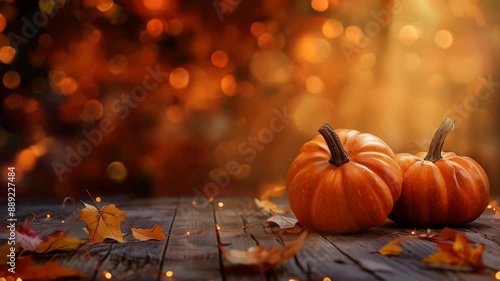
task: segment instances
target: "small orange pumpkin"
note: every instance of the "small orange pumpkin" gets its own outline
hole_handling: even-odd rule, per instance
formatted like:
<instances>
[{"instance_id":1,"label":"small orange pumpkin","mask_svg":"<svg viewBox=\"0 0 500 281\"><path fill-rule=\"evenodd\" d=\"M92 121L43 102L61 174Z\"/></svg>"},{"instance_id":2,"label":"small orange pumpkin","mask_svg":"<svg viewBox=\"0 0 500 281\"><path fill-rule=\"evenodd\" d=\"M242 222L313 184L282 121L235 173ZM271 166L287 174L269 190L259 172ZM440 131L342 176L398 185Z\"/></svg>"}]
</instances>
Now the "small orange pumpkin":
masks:
<instances>
[{"instance_id":1,"label":"small orange pumpkin","mask_svg":"<svg viewBox=\"0 0 500 281\"><path fill-rule=\"evenodd\" d=\"M486 174L482 167L472 158L458 156L452 152L442 152L442 147L447 135L454 127L453 121L447 118L441 125L432 139L428 153L420 152L415 155L404 153L395 155L403 175L403 188L401 196L396 203L392 212L389 217L398 223L423 227L434 227L447 225L451 226L464 224L472 221L479 217L489 202L490 185Z\"/></svg>"},{"instance_id":2,"label":"small orange pumpkin","mask_svg":"<svg viewBox=\"0 0 500 281\"><path fill-rule=\"evenodd\" d=\"M319 130L320 134L302 146L299 154L292 163L287 174L287 189L290 207L298 220L302 225L323 233L339 234L356 232L368 229L379 224L384 221L401 193L402 179L401 172L394 158L394 153L386 143L374 135L347 129L333 130L328 124L324 124Z\"/></svg>"}]
</instances>

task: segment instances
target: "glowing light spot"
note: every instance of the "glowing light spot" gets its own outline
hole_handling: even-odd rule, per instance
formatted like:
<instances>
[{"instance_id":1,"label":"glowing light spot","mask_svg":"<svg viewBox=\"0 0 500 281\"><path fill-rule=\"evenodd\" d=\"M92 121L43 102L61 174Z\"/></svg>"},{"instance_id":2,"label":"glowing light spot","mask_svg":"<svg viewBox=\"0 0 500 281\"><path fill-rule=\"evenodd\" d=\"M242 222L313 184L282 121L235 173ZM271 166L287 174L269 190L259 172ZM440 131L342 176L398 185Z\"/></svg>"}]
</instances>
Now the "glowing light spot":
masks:
<instances>
[{"instance_id":1,"label":"glowing light spot","mask_svg":"<svg viewBox=\"0 0 500 281\"><path fill-rule=\"evenodd\" d=\"M224 203L223 202L219 202L218 205L218 207L222 208L224 205Z\"/></svg>"},{"instance_id":2,"label":"glowing light spot","mask_svg":"<svg viewBox=\"0 0 500 281\"><path fill-rule=\"evenodd\" d=\"M190 236L191 233L188 231L186 232L186 236Z\"/></svg>"},{"instance_id":3,"label":"glowing light spot","mask_svg":"<svg viewBox=\"0 0 500 281\"><path fill-rule=\"evenodd\" d=\"M288 281L300 281L297 279L291 278L293 279L289 279Z\"/></svg>"},{"instance_id":4,"label":"glowing light spot","mask_svg":"<svg viewBox=\"0 0 500 281\"><path fill-rule=\"evenodd\" d=\"M363 46L363 44L366 44L364 32L359 27L354 25L351 25L346 27L345 32L345 39L347 43L352 44L356 46Z\"/></svg>"},{"instance_id":5,"label":"glowing light spot","mask_svg":"<svg viewBox=\"0 0 500 281\"><path fill-rule=\"evenodd\" d=\"M22 107L23 105L23 97L17 94L11 94L7 96L4 101L4 107L7 109L12 110L16 110Z\"/></svg>"},{"instance_id":6,"label":"glowing light spot","mask_svg":"<svg viewBox=\"0 0 500 281\"><path fill-rule=\"evenodd\" d=\"M189 72L184 68L180 67L175 69L171 72L169 77L169 81L171 85L174 89L182 89L186 87L187 87L190 78L189 76Z\"/></svg>"},{"instance_id":7,"label":"glowing light spot","mask_svg":"<svg viewBox=\"0 0 500 281\"><path fill-rule=\"evenodd\" d=\"M192 203L193 207L194 206L198 203L197 202L193 200Z\"/></svg>"},{"instance_id":8,"label":"glowing light spot","mask_svg":"<svg viewBox=\"0 0 500 281\"><path fill-rule=\"evenodd\" d=\"M70 95L74 94L77 90L78 89L78 85L77 81L73 78L69 77L64 77L59 84L59 92L63 95Z\"/></svg>"},{"instance_id":9,"label":"glowing light spot","mask_svg":"<svg viewBox=\"0 0 500 281\"><path fill-rule=\"evenodd\" d=\"M3 32L6 26L7 22L6 23L6 18L4 17L2 13L0 13L0 32Z\"/></svg>"},{"instance_id":10,"label":"glowing light spot","mask_svg":"<svg viewBox=\"0 0 500 281\"><path fill-rule=\"evenodd\" d=\"M50 34L46 33L44 33L38 38L38 42L41 48L46 48L46 49L50 47L52 43L52 38Z\"/></svg>"},{"instance_id":11,"label":"glowing light spot","mask_svg":"<svg viewBox=\"0 0 500 281\"><path fill-rule=\"evenodd\" d=\"M108 68L111 73L115 75L117 75L124 72L126 70L128 63L128 61L126 57L122 55L115 55L109 60L108 64Z\"/></svg>"},{"instance_id":12,"label":"glowing light spot","mask_svg":"<svg viewBox=\"0 0 500 281\"><path fill-rule=\"evenodd\" d=\"M168 271L165 273L166 277L172 277L174 275L172 271Z\"/></svg>"},{"instance_id":13,"label":"glowing light spot","mask_svg":"<svg viewBox=\"0 0 500 281\"><path fill-rule=\"evenodd\" d=\"M216 225L216 229L219 230L220 230L220 227L217 223Z\"/></svg>"},{"instance_id":14,"label":"glowing light spot","mask_svg":"<svg viewBox=\"0 0 500 281\"><path fill-rule=\"evenodd\" d=\"M126 168L123 163L119 162L120 161L116 161L114 162L113 162L108 165L106 170L108 178L115 182L123 182L126 178L128 173Z\"/></svg>"},{"instance_id":15,"label":"glowing light spot","mask_svg":"<svg viewBox=\"0 0 500 281\"><path fill-rule=\"evenodd\" d=\"M38 102L36 100L32 99L27 99L24 101L23 110L24 112L29 113L33 113L38 110L39 106Z\"/></svg>"},{"instance_id":16,"label":"glowing light spot","mask_svg":"<svg viewBox=\"0 0 500 281\"><path fill-rule=\"evenodd\" d=\"M93 99L86 101L84 108L83 116L82 117L83 121L93 121L99 119L103 116L104 112L104 108L101 102L97 100Z\"/></svg>"},{"instance_id":17,"label":"glowing light spot","mask_svg":"<svg viewBox=\"0 0 500 281\"><path fill-rule=\"evenodd\" d=\"M407 69L411 70L415 70L419 68L421 64L421 58L417 54L413 53L406 55L404 59L404 64Z\"/></svg>"},{"instance_id":18,"label":"glowing light spot","mask_svg":"<svg viewBox=\"0 0 500 281\"><path fill-rule=\"evenodd\" d=\"M307 36L300 39L298 43L298 50L299 56L309 62L314 63L320 63L325 61L329 56L331 51L331 47L328 41L322 38L318 38L310 36Z\"/></svg>"},{"instance_id":19,"label":"glowing light spot","mask_svg":"<svg viewBox=\"0 0 500 281\"><path fill-rule=\"evenodd\" d=\"M36 163L37 158L35 154L32 149L28 148L22 150L16 155L15 159L16 167L21 170L26 171L31 171Z\"/></svg>"},{"instance_id":20,"label":"glowing light spot","mask_svg":"<svg viewBox=\"0 0 500 281\"><path fill-rule=\"evenodd\" d=\"M105 270L102 272L102 273L105 278L109 280L112 278L112 274L109 272Z\"/></svg>"},{"instance_id":21,"label":"glowing light spot","mask_svg":"<svg viewBox=\"0 0 500 281\"><path fill-rule=\"evenodd\" d=\"M412 232L411 230L411 235L416 235L416 231L414 229Z\"/></svg>"},{"instance_id":22,"label":"glowing light spot","mask_svg":"<svg viewBox=\"0 0 500 281\"><path fill-rule=\"evenodd\" d=\"M229 74L229 75L224 76L221 80L221 88L224 94L225 94L228 96L235 96L237 92L236 90L237 88L236 80L235 80L234 76Z\"/></svg>"},{"instance_id":23,"label":"glowing light spot","mask_svg":"<svg viewBox=\"0 0 500 281\"><path fill-rule=\"evenodd\" d=\"M166 1L164 0L144 0L144 6L150 10L156 11L161 10L163 10L165 7Z\"/></svg>"},{"instance_id":24,"label":"glowing light spot","mask_svg":"<svg viewBox=\"0 0 500 281\"><path fill-rule=\"evenodd\" d=\"M99 11L104 12L105 12L111 9L113 6L114 5L113 0L100 0L98 5L96 7Z\"/></svg>"},{"instance_id":25,"label":"glowing light spot","mask_svg":"<svg viewBox=\"0 0 500 281\"><path fill-rule=\"evenodd\" d=\"M329 6L329 4L328 0L311 0L311 6L314 10L319 12L323 12L327 10Z\"/></svg>"},{"instance_id":26,"label":"glowing light spot","mask_svg":"<svg viewBox=\"0 0 500 281\"><path fill-rule=\"evenodd\" d=\"M48 214L46 214L46 218L51 218L51 216L48 212Z\"/></svg>"},{"instance_id":27,"label":"glowing light spot","mask_svg":"<svg viewBox=\"0 0 500 281\"><path fill-rule=\"evenodd\" d=\"M409 46L413 44L418 40L419 36L419 32L415 26L411 25L406 25L401 28L398 36L400 41L404 44Z\"/></svg>"},{"instance_id":28,"label":"glowing light spot","mask_svg":"<svg viewBox=\"0 0 500 281\"><path fill-rule=\"evenodd\" d=\"M4 46L0 48L0 62L1 62L5 64L10 64L13 60L16 54L16 53L15 49L10 46Z\"/></svg>"},{"instance_id":29,"label":"glowing light spot","mask_svg":"<svg viewBox=\"0 0 500 281\"><path fill-rule=\"evenodd\" d=\"M179 35L181 32L182 34L183 26L183 25L181 21L177 19L174 19L168 22L168 27L167 32L172 35Z\"/></svg>"},{"instance_id":30,"label":"glowing light spot","mask_svg":"<svg viewBox=\"0 0 500 281\"><path fill-rule=\"evenodd\" d=\"M4 74L2 80L4 85L7 89L11 89L11 90L16 88L20 85L21 79L21 78L18 72L12 70L5 73Z\"/></svg>"},{"instance_id":31,"label":"glowing light spot","mask_svg":"<svg viewBox=\"0 0 500 281\"><path fill-rule=\"evenodd\" d=\"M255 22L251 24L250 29L251 33L254 37L258 37L261 34L265 32L265 25L263 23L259 22Z\"/></svg>"},{"instance_id":32,"label":"glowing light spot","mask_svg":"<svg viewBox=\"0 0 500 281\"><path fill-rule=\"evenodd\" d=\"M495 275L495 278L498 280L500 280L500 271L497 271Z\"/></svg>"},{"instance_id":33,"label":"glowing light spot","mask_svg":"<svg viewBox=\"0 0 500 281\"><path fill-rule=\"evenodd\" d=\"M446 49L450 47L453 43L453 35L447 30L441 30L437 32L434 38L435 43L439 48Z\"/></svg>"},{"instance_id":34,"label":"glowing light spot","mask_svg":"<svg viewBox=\"0 0 500 281\"><path fill-rule=\"evenodd\" d=\"M259 35L257 40L257 44L261 50L262 49L271 48L274 44L274 38L272 34L265 32L260 35Z\"/></svg>"},{"instance_id":35,"label":"glowing light spot","mask_svg":"<svg viewBox=\"0 0 500 281\"><path fill-rule=\"evenodd\" d=\"M95 198L95 200L97 203L101 202L102 198L101 200L101 196L100 198L99 196Z\"/></svg>"},{"instance_id":36,"label":"glowing light spot","mask_svg":"<svg viewBox=\"0 0 500 281\"><path fill-rule=\"evenodd\" d=\"M157 37L162 34L164 28L163 25L162 21L156 18L152 19L147 22L146 28L149 34L153 37Z\"/></svg>"},{"instance_id":37,"label":"glowing light spot","mask_svg":"<svg viewBox=\"0 0 500 281\"><path fill-rule=\"evenodd\" d=\"M62 224L66 222L64 221L63 219L61 222Z\"/></svg>"},{"instance_id":38,"label":"glowing light spot","mask_svg":"<svg viewBox=\"0 0 500 281\"><path fill-rule=\"evenodd\" d=\"M211 61L213 65L217 67L222 68L226 66L228 62L228 56L225 51L218 50L214 52L213 52L211 56Z\"/></svg>"},{"instance_id":39,"label":"glowing light spot","mask_svg":"<svg viewBox=\"0 0 500 281\"><path fill-rule=\"evenodd\" d=\"M322 32L324 36L330 39L336 38L342 34L344 30L343 24L339 21L333 19L329 19L324 22L322 28Z\"/></svg>"},{"instance_id":40,"label":"glowing light spot","mask_svg":"<svg viewBox=\"0 0 500 281\"><path fill-rule=\"evenodd\" d=\"M323 280L324 281L330 281L332 280L328 277L324 277Z\"/></svg>"},{"instance_id":41,"label":"glowing light spot","mask_svg":"<svg viewBox=\"0 0 500 281\"><path fill-rule=\"evenodd\" d=\"M322 79L318 76L309 76L306 80L306 87L309 92L315 94L321 93L323 91L324 85Z\"/></svg>"},{"instance_id":42,"label":"glowing light spot","mask_svg":"<svg viewBox=\"0 0 500 281\"><path fill-rule=\"evenodd\" d=\"M209 202L213 202L213 197L210 197L209 200Z\"/></svg>"}]
</instances>

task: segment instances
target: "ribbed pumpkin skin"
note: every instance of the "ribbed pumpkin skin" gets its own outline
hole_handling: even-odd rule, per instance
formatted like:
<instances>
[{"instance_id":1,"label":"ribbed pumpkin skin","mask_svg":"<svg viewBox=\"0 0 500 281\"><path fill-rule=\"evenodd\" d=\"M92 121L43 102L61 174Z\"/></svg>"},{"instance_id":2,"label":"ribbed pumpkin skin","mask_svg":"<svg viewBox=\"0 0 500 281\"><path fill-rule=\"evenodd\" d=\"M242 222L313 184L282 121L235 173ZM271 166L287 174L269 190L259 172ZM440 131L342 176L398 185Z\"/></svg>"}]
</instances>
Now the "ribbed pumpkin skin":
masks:
<instances>
[{"instance_id":1,"label":"ribbed pumpkin skin","mask_svg":"<svg viewBox=\"0 0 500 281\"><path fill-rule=\"evenodd\" d=\"M402 177L400 169L394 159L394 154L388 145L376 136L348 129L337 129L336 132L345 150L349 155L349 162L337 167L329 163L331 154L323 137L319 134L301 147L299 154L292 163L287 174L287 189L290 207L300 223L305 226L322 233L340 234L357 232L368 229L383 222L391 211L394 203L400 196L402 183Z\"/></svg>"},{"instance_id":2,"label":"ribbed pumpkin skin","mask_svg":"<svg viewBox=\"0 0 500 281\"><path fill-rule=\"evenodd\" d=\"M396 159L401 168L403 176L403 188L401 196L395 205L393 211L390 215L391 219L402 224L423 227L455 226L465 224L474 220L480 216L489 202L490 185L486 174L482 167L474 160L468 157L457 156L454 152L442 153L443 159L433 162L424 160L427 152L421 152L414 155L405 153L396 155Z\"/></svg>"}]
</instances>

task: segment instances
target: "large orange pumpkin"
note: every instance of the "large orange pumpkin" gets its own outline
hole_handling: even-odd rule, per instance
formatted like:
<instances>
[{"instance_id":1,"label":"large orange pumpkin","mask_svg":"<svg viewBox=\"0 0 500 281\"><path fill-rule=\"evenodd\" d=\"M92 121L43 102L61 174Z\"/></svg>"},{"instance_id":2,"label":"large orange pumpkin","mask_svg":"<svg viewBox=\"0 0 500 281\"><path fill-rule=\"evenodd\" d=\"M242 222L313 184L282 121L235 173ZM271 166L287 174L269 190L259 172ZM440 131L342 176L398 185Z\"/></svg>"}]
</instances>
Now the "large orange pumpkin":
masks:
<instances>
[{"instance_id":1,"label":"large orange pumpkin","mask_svg":"<svg viewBox=\"0 0 500 281\"><path fill-rule=\"evenodd\" d=\"M442 153L442 147L447 134L452 130L454 125L452 120L447 118L441 125L432 139L428 153L420 152L415 155L405 153L395 155L403 175L403 190L400 198L396 203L390 218L398 223L423 227L432 227L461 225L472 221L479 217L489 202L490 185L486 174L482 167L474 160L468 157L461 157L452 152Z\"/></svg>"},{"instance_id":2,"label":"large orange pumpkin","mask_svg":"<svg viewBox=\"0 0 500 281\"><path fill-rule=\"evenodd\" d=\"M345 129L334 130L326 124L319 129L320 134L302 146L299 154L292 163L289 169L287 177L287 189L290 207L300 223L314 230L324 233L341 234L362 231L377 225L384 221L401 193L402 178L400 169L395 161L393 152L387 144L379 138L371 134L359 132L355 130Z\"/></svg>"}]
</instances>

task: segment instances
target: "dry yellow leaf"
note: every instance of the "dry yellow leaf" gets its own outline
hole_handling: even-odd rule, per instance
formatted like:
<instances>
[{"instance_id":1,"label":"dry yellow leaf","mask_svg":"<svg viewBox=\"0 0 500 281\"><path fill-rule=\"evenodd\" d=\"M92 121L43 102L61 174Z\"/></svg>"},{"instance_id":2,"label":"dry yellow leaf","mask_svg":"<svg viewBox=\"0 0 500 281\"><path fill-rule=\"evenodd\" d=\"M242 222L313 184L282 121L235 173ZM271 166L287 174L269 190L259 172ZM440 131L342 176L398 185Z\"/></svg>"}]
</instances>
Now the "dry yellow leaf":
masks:
<instances>
[{"instance_id":1,"label":"dry yellow leaf","mask_svg":"<svg viewBox=\"0 0 500 281\"><path fill-rule=\"evenodd\" d=\"M84 203L85 207L81 210L81 214L79 220L84 221L88 229L89 239L91 244L101 243L107 238L113 239L121 243L125 242L123 238L124 233L121 232L120 225L122 221L126 219L125 212L120 210L113 204L108 205L98 209L92 205Z\"/></svg>"},{"instance_id":2,"label":"dry yellow leaf","mask_svg":"<svg viewBox=\"0 0 500 281\"><path fill-rule=\"evenodd\" d=\"M307 231L304 231L296 240L288 242L281 248L276 248L268 249L262 246L250 247L247 251L233 249L228 251L220 245L218 246L226 259L233 264L237 264L256 268L262 271L276 266L286 261L295 255L300 250L307 235Z\"/></svg>"},{"instance_id":3,"label":"dry yellow leaf","mask_svg":"<svg viewBox=\"0 0 500 281\"><path fill-rule=\"evenodd\" d=\"M67 237L65 232L57 231L52 234L44 238L42 241L34 251L34 252L39 253L45 253L53 251L65 251L74 250L78 248L84 242L76 237Z\"/></svg>"},{"instance_id":4,"label":"dry yellow leaf","mask_svg":"<svg viewBox=\"0 0 500 281\"><path fill-rule=\"evenodd\" d=\"M151 228L147 229L141 228L131 228L133 236L138 240L142 241L153 240L157 240L161 241L165 239L164 231L164 227L160 225L156 224Z\"/></svg>"},{"instance_id":5,"label":"dry yellow leaf","mask_svg":"<svg viewBox=\"0 0 500 281\"><path fill-rule=\"evenodd\" d=\"M395 256L399 255L403 252L403 248L397 245L406 240L406 238L400 238L402 237L398 238L397 238L391 241L378 250L378 254L379 253L385 256Z\"/></svg>"},{"instance_id":6,"label":"dry yellow leaf","mask_svg":"<svg viewBox=\"0 0 500 281\"><path fill-rule=\"evenodd\" d=\"M482 244L475 248L472 248L469 244L467 238L461 234L457 232L453 244L441 242L436 244L438 249L438 252L432 254L423 259L425 263L436 266L450 266L460 270L467 270L479 272L484 271L484 265L482 260L482 256L484 248Z\"/></svg>"}]
</instances>

